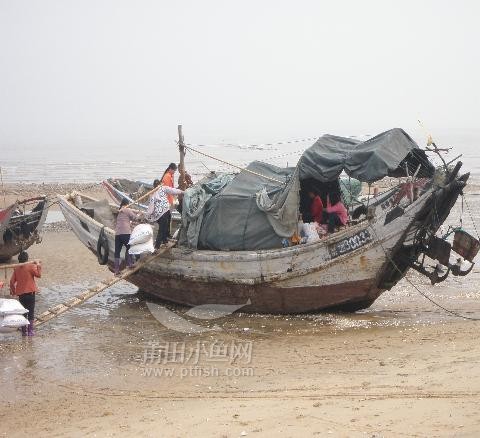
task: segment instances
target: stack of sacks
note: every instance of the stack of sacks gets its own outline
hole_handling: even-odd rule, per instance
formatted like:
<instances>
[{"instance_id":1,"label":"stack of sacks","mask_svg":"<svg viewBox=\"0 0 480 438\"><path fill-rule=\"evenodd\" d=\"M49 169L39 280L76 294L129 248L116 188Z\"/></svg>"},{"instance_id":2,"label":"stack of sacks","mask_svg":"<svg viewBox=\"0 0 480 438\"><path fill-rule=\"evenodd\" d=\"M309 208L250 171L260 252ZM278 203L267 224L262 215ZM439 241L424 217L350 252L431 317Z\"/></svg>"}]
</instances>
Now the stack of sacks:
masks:
<instances>
[{"instance_id":1,"label":"stack of sacks","mask_svg":"<svg viewBox=\"0 0 480 438\"><path fill-rule=\"evenodd\" d=\"M147 224L138 224L133 230L130 236L129 245L130 245L129 254L134 255L139 255L145 253L154 253L153 234L153 230L151 225Z\"/></svg>"},{"instance_id":2,"label":"stack of sacks","mask_svg":"<svg viewBox=\"0 0 480 438\"><path fill-rule=\"evenodd\" d=\"M20 327L26 326L30 323L23 315L29 311L23 307L20 302L15 299L3 299L3 297L0 301L0 333L5 333L12 332L16 330Z\"/></svg>"}]
</instances>

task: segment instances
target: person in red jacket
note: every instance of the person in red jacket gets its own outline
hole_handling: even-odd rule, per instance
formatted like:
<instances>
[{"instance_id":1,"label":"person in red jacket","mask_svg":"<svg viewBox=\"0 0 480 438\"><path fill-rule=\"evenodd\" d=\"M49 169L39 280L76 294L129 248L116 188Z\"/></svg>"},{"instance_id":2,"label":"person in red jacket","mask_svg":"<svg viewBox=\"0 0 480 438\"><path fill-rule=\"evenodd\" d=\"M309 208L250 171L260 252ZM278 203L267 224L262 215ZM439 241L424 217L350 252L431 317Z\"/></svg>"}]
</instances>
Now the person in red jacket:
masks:
<instances>
[{"instance_id":1,"label":"person in red jacket","mask_svg":"<svg viewBox=\"0 0 480 438\"><path fill-rule=\"evenodd\" d=\"M175 186L174 181L174 176L178 166L174 163L170 163L163 175L161 179L161 184L173 190ZM170 237L171 223L171 210L167 211L164 219L166 222L167 232L167 236ZM174 201L174 195L167 193L167 198L171 208L173 207Z\"/></svg>"},{"instance_id":2,"label":"person in red jacket","mask_svg":"<svg viewBox=\"0 0 480 438\"><path fill-rule=\"evenodd\" d=\"M322 222L323 216L323 203L321 197L316 193L312 191L308 193L309 196L312 200L310 206L310 210L311 216L313 221L318 223L319 224L323 223Z\"/></svg>"},{"instance_id":3,"label":"person in red jacket","mask_svg":"<svg viewBox=\"0 0 480 438\"><path fill-rule=\"evenodd\" d=\"M177 170L177 165L174 163L170 163L166 170L165 171L161 179L162 186L163 185L171 188L175 188L174 181L174 177L175 173ZM174 196L170 194L167 194L167 197L170 204L172 206L174 202Z\"/></svg>"},{"instance_id":4,"label":"person in red jacket","mask_svg":"<svg viewBox=\"0 0 480 438\"><path fill-rule=\"evenodd\" d=\"M29 320L28 331L26 327L22 327L22 336L31 336L35 335L33 326L34 322L35 297L35 293L38 292L38 286L36 285L35 278L40 278L42 267L40 261L34 261L34 262L18 266L14 271L10 281L10 293L14 296L18 296L20 303L28 310L27 319ZM24 250L19 254L18 259L19 263L28 263L28 255Z\"/></svg>"}]
</instances>

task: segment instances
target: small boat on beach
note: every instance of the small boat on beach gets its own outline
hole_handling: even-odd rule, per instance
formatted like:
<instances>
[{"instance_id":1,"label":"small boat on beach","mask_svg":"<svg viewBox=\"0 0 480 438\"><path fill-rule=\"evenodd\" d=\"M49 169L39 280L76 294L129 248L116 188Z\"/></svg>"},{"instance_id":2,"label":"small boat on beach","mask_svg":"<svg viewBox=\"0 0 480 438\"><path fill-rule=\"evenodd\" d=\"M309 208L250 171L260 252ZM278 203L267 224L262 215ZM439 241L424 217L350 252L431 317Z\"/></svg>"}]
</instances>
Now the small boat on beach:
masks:
<instances>
[{"instance_id":1,"label":"small boat on beach","mask_svg":"<svg viewBox=\"0 0 480 438\"><path fill-rule=\"evenodd\" d=\"M460 174L461 164L435 167L421 148L401 129L393 129L363 142L348 138L327 135L319 138L300 158L296 167L281 168L257 160L235 175L212 174L186 191L183 201L182 219L177 246L160 255L127 279L144 292L165 300L188 306L211 304L246 305L241 311L271 313L299 313L329 309L352 311L367 308L384 292L392 288L411 268L429 277L433 284L443 280L450 274L463 276L470 271L478 248L478 241L462 230L457 230L452 244L446 237L436 235L466 185L470 174ZM302 197L315 185L320 192L337 185L342 173L369 186L385 178L397 181L396 185L366 198L359 218L349 211L349 223L310 243L294 244L290 238L299 228L299 215ZM78 193L58 196L63 214L77 236L94 253L98 255L106 241L109 266L113 264L114 236L113 225L118 207ZM453 251L462 257L471 267L462 271L462 264L449 261Z\"/></svg>"},{"instance_id":2,"label":"small boat on beach","mask_svg":"<svg viewBox=\"0 0 480 438\"><path fill-rule=\"evenodd\" d=\"M123 178L110 178L102 181L102 185L115 203L119 204L123 199L127 199L130 203L134 203L138 199L153 189L153 185L142 181L135 181ZM148 206L147 203L143 202L136 205L139 210L146 211Z\"/></svg>"},{"instance_id":3,"label":"small boat on beach","mask_svg":"<svg viewBox=\"0 0 480 438\"><path fill-rule=\"evenodd\" d=\"M41 196L19 201L0 211L0 234L1 238L0 245L0 262L5 262L9 260L14 256L27 249L35 243L41 243L41 232L48 212L47 197Z\"/></svg>"},{"instance_id":4,"label":"small boat on beach","mask_svg":"<svg viewBox=\"0 0 480 438\"><path fill-rule=\"evenodd\" d=\"M148 209L148 200L141 202L134 202L149 192L153 189L153 185L145 182L132 180L121 178L110 178L102 181L102 185L115 203L120 204L123 199L127 199L129 203L134 204L137 209L144 212ZM180 222L181 216L179 212L176 209L172 211L172 220L175 222Z\"/></svg>"}]
</instances>

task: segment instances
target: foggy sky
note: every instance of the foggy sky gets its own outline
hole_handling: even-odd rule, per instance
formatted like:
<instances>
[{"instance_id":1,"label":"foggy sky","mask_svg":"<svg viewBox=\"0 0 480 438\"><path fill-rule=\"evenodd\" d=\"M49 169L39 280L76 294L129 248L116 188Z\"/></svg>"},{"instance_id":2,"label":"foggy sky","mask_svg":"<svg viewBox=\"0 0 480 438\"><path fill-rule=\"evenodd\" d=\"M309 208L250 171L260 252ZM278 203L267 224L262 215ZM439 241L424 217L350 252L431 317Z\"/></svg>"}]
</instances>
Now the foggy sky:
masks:
<instances>
[{"instance_id":1,"label":"foggy sky","mask_svg":"<svg viewBox=\"0 0 480 438\"><path fill-rule=\"evenodd\" d=\"M458 132L478 132L480 96L479 25L480 8L475 1L286 1L271 0L213 1L37 0L0 0L0 148L62 145L92 147L135 145L140 147L173 143L178 123L183 123L187 140L194 142L213 142L226 141L257 142L334 133L375 133L397 126L418 135L417 118L421 117L431 131L440 136Z\"/></svg>"}]
</instances>

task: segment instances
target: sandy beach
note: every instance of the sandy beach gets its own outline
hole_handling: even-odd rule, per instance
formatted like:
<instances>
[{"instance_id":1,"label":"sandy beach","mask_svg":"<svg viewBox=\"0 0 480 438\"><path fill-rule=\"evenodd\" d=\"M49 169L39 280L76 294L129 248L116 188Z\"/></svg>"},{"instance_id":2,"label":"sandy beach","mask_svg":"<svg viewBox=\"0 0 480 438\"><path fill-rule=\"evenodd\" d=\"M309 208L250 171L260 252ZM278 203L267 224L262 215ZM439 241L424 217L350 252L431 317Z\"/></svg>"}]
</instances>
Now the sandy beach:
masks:
<instances>
[{"instance_id":1,"label":"sandy beach","mask_svg":"<svg viewBox=\"0 0 480 438\"><path fill-rule=\"evenodd\" d=\"M452 317L435 308L403 282L382 296L367 312L354 315L331 314L279 316L235 314L214 321L221 329L201 335L186 335L166 329L152 316L146 304L148 299L126 283L122 283L74 310L40 327L33 339L23 339L16 333L0 338L1 391L0 396L0 437L33 436L210 436L227 437L250 436L477 436L480 431L480 375L478 371L480 355L477 339L480 323ZM30 248L30 256L43 260L44 272L37 301L38 313L111 275L67 228L45 232L42 244ZM425 280L412 277L444 304L454 309L480 315L478 284L479 273L476 269L464 284L452 279L432 289ZM16 187L7 196L28 196L30 187ZM91 193L105 197L99 186L91 186ZM55 187L50 190L64 192L78 187ZM170 307L179 315L186 309Z\"/></svg>"},{"instance_id":2,"label":"sandy beach","mask_svg":"<svg viewBox=\"0 0 480 438\"><path fill-rule=\"evenodd\" d=\"M240 1L0 0L0 299L10 298L10 279L19 254L26 249L30 263L40 260L43 267L32 317L34 270L24 266L16 273L13 290L23 296L27 319L4 310L15 302L0 303L0 438L127 437L261 438L352 437L480 438L480 58L478 54L480 1ZM123 195L139 214L105 204L125 204Z\"/></svg>"}]
</instances>

